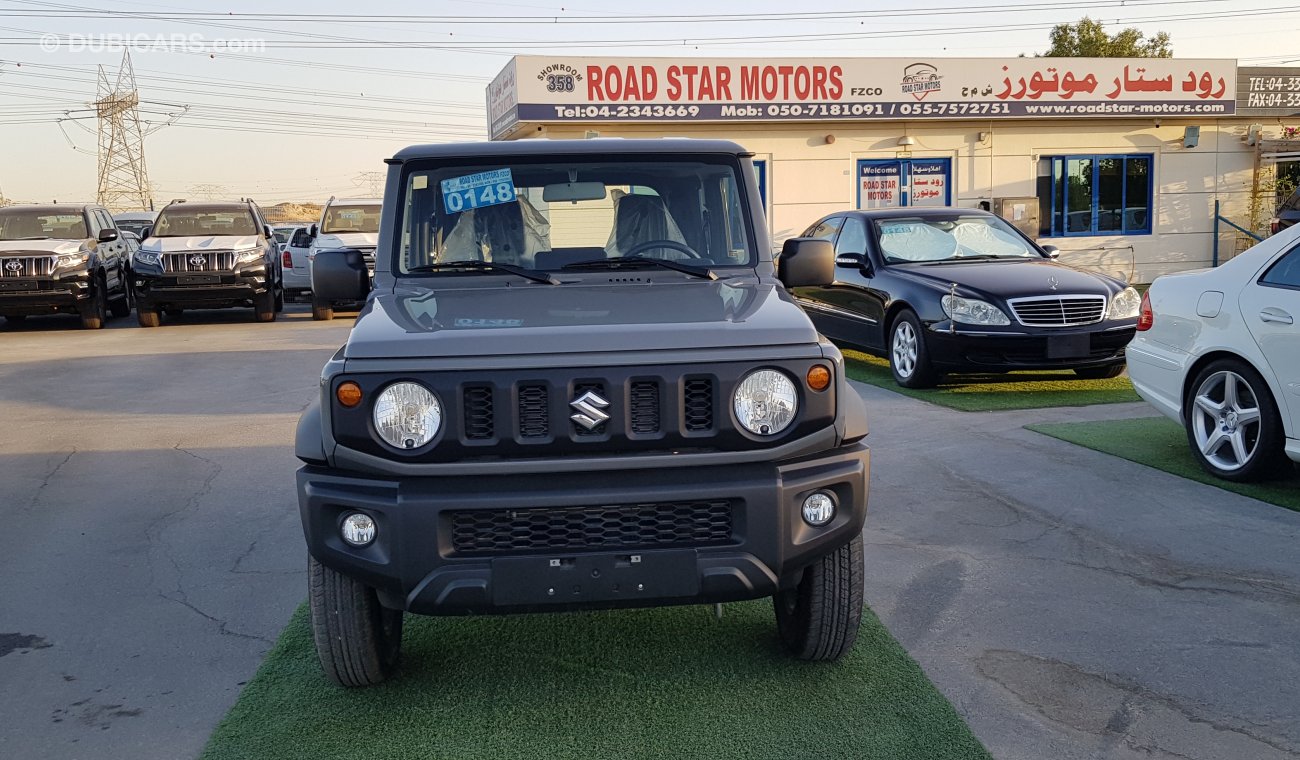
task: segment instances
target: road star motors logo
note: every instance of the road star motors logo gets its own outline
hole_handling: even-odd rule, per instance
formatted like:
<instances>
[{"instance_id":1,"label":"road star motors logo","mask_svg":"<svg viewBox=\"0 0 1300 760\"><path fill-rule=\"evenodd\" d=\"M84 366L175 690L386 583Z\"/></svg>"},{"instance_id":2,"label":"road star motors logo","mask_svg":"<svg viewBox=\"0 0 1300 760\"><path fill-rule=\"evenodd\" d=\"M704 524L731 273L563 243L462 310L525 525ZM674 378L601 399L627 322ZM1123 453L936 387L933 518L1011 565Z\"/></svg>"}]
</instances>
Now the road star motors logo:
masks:
<instances>
[{"instance_id":1,"label":"road star motors logo","mask_svg":"<svg viewBox=\"0 0 1300 760\"><path fill-rule=\"evenodd\" d=\"M6 271L13 272L17 272L23 270L23 264L21 260L17 259L11 259L5 262L5 267Z\"/></svg>"},{"instance_id":2,"label":"road star motors logo","mask_svg":"<svg viewBox=\"0 0 1300 760\"><path fill-rule=\"evenodd\" d=\"M200 254L194 254L188 260L191 265L195 267L203 267L207 261L206 257Z\"/></svg>"},{"instance_id":3,"label":"road star motors logo","mask_svg":"<svg viewBox=\"0 0 1300 760\"><path fill-rule=\"evenodd\" d=\"M915 63L905 67L901 85L901 93L910 94L919 101L924 99L929 93L941 91L941 77L938 73L936 67L928 63Z\"/></svg>"},{"instance_id":4,"label":"road star motors logo","mask_svg":"<svg viewBox=\"0 0 1300 760\"><path fill-rule=\"evenodd\" d=\"M609 407L609 402L593 391L586 391L571 402L570 406L577 412L571 416L571 420L588 431L593 431L611 418L603 409Z\"/></svg>"}]
</instances>

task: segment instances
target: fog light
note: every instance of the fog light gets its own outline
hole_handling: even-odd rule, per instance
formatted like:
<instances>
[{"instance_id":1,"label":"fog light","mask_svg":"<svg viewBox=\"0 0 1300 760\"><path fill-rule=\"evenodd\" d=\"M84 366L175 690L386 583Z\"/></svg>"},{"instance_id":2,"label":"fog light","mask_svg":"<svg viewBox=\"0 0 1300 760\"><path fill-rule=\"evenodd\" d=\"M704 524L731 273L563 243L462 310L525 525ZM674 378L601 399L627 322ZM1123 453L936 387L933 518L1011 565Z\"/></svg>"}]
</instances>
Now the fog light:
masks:
<instances>
[{"instance_id":1,"label":"fog light","mask_svg":"<svg viewBox=\"0 0 1300 760\"><path fill-rule=\"evenodd\" d=\"M808 496L804 501L802 507L802 516L806 523L817 527L824 526L834 518L836 506L833 497L827 493L819 491Z\"/></svg>"},{"instance_id":2,"label":"fog light","mask_svg":"<svg viewBox=\"0 0 1300 760\"><path fill-rule=\"evenodd\" d=\"M341 533L343 539L352 546L362 547L372 543L376 536L377 530L374 520L369 516L363 513L353 512L345 516L342 522Z\"/></svg>"}]
</instances>

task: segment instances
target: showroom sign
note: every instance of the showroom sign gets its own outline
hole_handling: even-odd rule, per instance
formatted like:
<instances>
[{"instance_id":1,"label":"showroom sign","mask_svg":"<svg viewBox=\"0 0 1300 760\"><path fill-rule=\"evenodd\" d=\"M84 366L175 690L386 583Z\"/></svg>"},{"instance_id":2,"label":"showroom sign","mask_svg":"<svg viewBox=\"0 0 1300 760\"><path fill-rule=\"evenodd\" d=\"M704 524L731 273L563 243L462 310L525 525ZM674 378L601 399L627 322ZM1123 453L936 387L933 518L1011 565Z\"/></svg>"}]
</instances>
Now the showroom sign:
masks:
<instances>
[{"instance_id":1,"label":"showroom sign","mask_svg":"<svg viewBox=\"0 0 1300 760\"><path fill-rule=\"evenodd\" d=\"M493 138L504 135L520 122L849 120L918 118L1229 115L1236 109L1236 61L1208 59L1096 59L1080 58L936 59L864 58L820 59L609 58L517 56L488 87L489 122Z\"/></svg>"}]
</instances>

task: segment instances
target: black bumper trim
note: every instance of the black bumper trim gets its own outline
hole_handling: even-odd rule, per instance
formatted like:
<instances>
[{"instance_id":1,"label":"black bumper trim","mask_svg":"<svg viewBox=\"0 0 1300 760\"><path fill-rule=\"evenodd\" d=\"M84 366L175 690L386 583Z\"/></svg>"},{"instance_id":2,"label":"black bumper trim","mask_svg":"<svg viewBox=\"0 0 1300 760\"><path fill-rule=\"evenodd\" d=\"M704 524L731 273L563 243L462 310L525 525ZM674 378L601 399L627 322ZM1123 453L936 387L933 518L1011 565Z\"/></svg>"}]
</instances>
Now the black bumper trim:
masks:
<instances>
[{"instance_id":1,"label":"black bumper trim","mask_svg":"<svg viewBox=\"0 0 1300 760\"><path fill-rule=\"evenodd\" d=\"M323 564L377 588L385 605L423 614L477 614L725 602L766 596L796 582L804 567L859 534L865 520L869 481L869 451L865 445L855 444L798 460L732 466L587 473L575 484L572 474L501 475L485 490L483 478L458 476L396 479L360 477L321 467L305 466L298 471L299 507L310 554ZM646 550L603 547L593 551L566 550L464 557L452 550L448 514L462 510L597 505L642 501L665 502L683 499L731 499L736 505L735 544ZM576 592L551 585L505 593L494 587L494 559L558 560L600 569L633 553L663 561L659 573L688 574L698 585L676 585L657 594L652 583L640 581L647 589L636 591L636 570L619 571L629 580L620 592L583 586ZM360 549L346 545L339 536L339 520L354 509L373 516L379 529L375 543ZM816 529L802 522L799 509L803 499L814 490L832 491L841 507L830 525ZM555 587L555 599L545 592Z\"/></svg>"}]
</instances>

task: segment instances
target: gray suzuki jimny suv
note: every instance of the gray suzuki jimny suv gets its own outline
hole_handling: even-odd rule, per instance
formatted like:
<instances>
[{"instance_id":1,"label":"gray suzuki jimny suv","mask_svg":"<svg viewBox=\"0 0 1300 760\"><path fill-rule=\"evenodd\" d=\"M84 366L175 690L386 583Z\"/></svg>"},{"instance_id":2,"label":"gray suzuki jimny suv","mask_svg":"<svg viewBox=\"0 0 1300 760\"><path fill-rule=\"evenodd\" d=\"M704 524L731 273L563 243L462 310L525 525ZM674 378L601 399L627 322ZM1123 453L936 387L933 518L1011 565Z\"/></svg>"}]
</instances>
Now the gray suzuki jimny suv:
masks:
<instances>
[{"instance_id":1,"label":"gray suzuki jimny suv","mask_svg":"<svg viewBox=\"0 0 1300 760\"><path fill-rule=\"evenodd\" d=\"M773 596L779 640L794 657L833 661L851 648L860 622L863 578L862 541L869 473L865 405L847 383L841 353L819 336L784 288L831 284L835 265L830 242L808 239L788 240L777 267L771 255L750 153L726 141L596 139L417 146L390 158L371 294L364 258L344 251L320 253L312 266L322 298L367 300L347 342L322 370L320 399L301 416L296 441L300 511L310 555L310 604L316 647L326 675L345 686L382 682L397 664L404 613L451 615L718 603Z\"/></svg>"}]
</instances>

